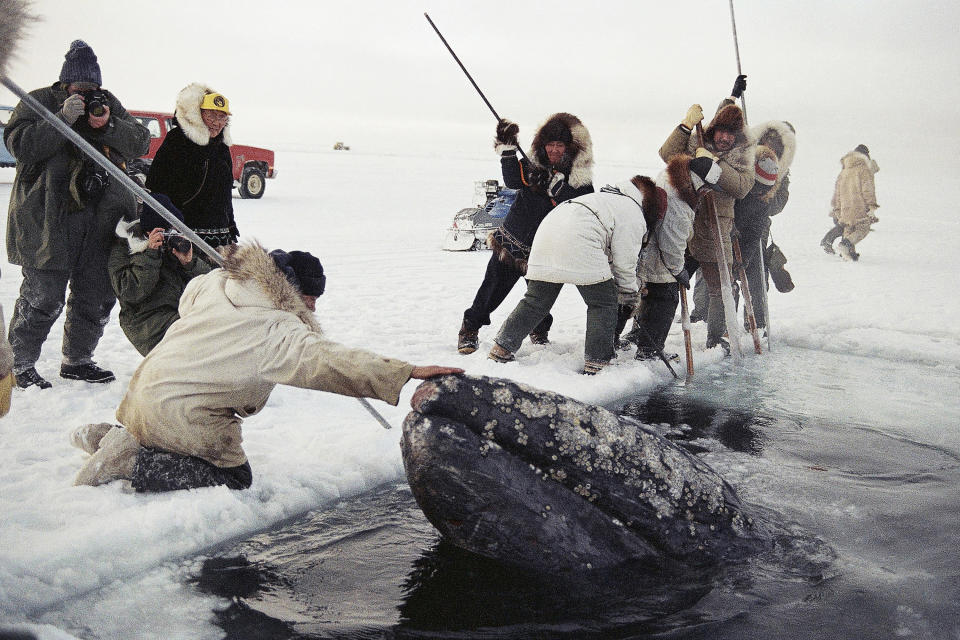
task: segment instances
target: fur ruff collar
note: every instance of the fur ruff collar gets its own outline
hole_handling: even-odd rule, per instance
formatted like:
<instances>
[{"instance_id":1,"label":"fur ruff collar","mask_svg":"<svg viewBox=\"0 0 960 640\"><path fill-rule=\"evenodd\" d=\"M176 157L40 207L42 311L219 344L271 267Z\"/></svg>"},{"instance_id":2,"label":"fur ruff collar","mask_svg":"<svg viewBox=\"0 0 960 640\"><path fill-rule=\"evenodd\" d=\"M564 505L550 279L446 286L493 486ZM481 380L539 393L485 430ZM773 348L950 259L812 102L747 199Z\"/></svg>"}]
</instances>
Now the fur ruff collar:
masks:
<instances>
[{"instance_id":1,"label":"fur ruff collar","mask_svg":"<svg viewBox=\"0 0 960 640\"><path fill-rule=\"evenodd\" d=\"M300 292L290 283L277 267L273 259L256 240L236 245L228 245L220 250L225 259L222 268L229 279L253 282L264 292L275 309L295 314L301 321L317 333L321 333L321 329L315 315L307 307L300 296Z\"/></svg>"},{"instance_id":2,"label":"fur ruff collar","mask_svg":"<svg viewBox=\"0 0 960 640\"><path fill-rule=\"evenodd\" d=\"M697 208L698 196L693 184L689 168L689 164L692 157L686 154L676 154L670 158L667 164L666 173L668 181L680 198L693 209Z\"/></svg>"},{"instance_id":3,"label":"fur ruff collar","mask_svg":"<svg viewBox=\"0 0 960 640\"><path fill-rule=\"evenodd\" d=\"M205 95L209 92L215 92L212 88L200 83L192 83L179 92L176 103L175 114L177 122L188 139L200 146L206 146L210 141L209 133L202 119L200 105ZM230 135L229 119L221 134L224 143L229 146L233 143Z\"/></svg>"},{"instance_id":4,"label":"fur ruff collar","mask_svg":"<svg viewBox=\"0 0 960 640\"><path fill-rule=\"evenodd\" d=\"M572 140L568 152L572 152L571 166L567 172L567 182L571 187L578 188L585 186L593 182L593 168L594 162L591 137L587 129L577 117L571 114L562 112L551 115L537 130L531 143L528 155L532 162L546 169L549 165L544 148L548 140L542 139L542 132L546 126L556 120L565 125L571 134Z\"/></svg>"},{"instance_id":5,"label":"fur ruff collar","mask_svg":"<svg viewBox=\"0 0 960 640\"><path fill-rule=\"evenodd\" d=\"M129 252L130 255L144 252L148 247L148 240L141 236L139 219L129 221L121 218L118 222L115 231L116 236L122 239L126 239L130 247Z\"/></svg>"}]
</instances>

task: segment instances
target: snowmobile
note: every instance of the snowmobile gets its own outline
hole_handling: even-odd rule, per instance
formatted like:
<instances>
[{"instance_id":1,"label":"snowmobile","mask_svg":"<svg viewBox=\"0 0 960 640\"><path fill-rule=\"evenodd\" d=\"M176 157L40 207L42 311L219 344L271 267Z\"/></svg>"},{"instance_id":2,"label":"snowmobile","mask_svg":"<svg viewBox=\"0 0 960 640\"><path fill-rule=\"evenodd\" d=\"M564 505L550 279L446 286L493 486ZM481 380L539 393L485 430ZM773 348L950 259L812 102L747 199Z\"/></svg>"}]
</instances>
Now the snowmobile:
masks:
<instances>
[{"instance_id":1,"label":"snowmobile","mask_svg":"<svg viewBox=\"0 0 960 640\"><path fill-rule=\"evenodd\" d=\"M473 207L461 209L455 216L452 225L446 232L442 249L450 251L467 251L489 249L486 238L490 232L502 225L503 221L517 197L517 190L504 187L495 179L475 182L475 203Z\"/></svg>"}]
</instances>

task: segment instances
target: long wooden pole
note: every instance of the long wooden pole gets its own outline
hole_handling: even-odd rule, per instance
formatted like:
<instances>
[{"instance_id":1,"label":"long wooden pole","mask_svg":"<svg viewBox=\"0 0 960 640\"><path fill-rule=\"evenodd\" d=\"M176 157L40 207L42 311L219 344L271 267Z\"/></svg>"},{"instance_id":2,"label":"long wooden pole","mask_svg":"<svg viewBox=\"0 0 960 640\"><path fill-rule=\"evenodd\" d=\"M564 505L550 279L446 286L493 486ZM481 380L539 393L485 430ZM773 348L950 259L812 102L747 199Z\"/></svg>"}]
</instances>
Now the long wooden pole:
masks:
<instances>
[{"instance_id":1,"label":"long wooden pole","mask_svg":"<svg viewBox=\"0 0 960 640\"><path fill-rule=\"evenodd\" d=\"M749 282L743 262L741 249L737 237L732 237L732 246L734 257L734 261L738 268L742 285L741 290L743 294L744 304L744 311L753 340L755 352L758 355L762 353L761 345L757 328L756 320L753 308L752 297L749 286Z\"/></svg>"}]
</instances>

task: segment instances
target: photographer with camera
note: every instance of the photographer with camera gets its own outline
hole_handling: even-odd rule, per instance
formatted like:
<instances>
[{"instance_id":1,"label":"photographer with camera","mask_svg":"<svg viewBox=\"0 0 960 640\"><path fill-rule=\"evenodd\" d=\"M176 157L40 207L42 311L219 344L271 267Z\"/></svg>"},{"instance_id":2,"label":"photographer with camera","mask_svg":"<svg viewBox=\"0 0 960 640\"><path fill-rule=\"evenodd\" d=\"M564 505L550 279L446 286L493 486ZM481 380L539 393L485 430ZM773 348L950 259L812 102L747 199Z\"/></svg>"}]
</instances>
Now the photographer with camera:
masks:
<instances>
[{"instance_id":1,"label":"photographer with camera","mask_svg":"<svg viewBox=\"0 0 960 640\"><path fill-rule=\"evenodd\" d=\"M121 185L111 181L106 173L22 101L15 109L4 131L4 142L18 160L11 196L6 243L8 261L22 267L23 280L10 323L9 337L14 353L13 369L18 387L48 388L52 385L35 370L44 340L66 304L60 377L94 383L113 382L113 373L96 366L92 357L116 300L107 271L107 257L118 220L136 211L135 197ZM147 152L150 133L126 111L118 99L101 86L101 71L92 48L81 40L74 40L65 56L58 83L33 91L30 95L68 124L118 166Z\"/></svg>"},{"instance_id":2,"label":"photographer with camera","mask_svg":"<svg viewBox=\"0 0 960 640\"><path fill-rule=\"evenodd\" d=\"M212 266L194 255L192 243L174 230L162 216L146 205L139 219L125 217L116 225L116 238L111 249L108 264L111 284L120 304L119 322L124 333L140 354L145 356L162 339L170 325L179 318L178 307L181 295L192 277L209 272ZM179 220L183 222L183 215L164 194L153 194L154 198Z\"/></svg>"}]
</instances>

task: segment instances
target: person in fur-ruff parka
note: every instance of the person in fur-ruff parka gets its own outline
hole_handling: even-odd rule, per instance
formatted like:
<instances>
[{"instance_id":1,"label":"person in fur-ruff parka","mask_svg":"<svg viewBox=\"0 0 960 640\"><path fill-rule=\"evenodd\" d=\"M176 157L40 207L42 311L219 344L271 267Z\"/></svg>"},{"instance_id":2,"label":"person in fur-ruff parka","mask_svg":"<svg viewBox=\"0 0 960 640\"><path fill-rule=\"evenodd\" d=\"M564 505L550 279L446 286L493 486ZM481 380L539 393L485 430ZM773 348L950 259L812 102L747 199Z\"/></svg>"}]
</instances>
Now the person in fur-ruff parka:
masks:
<instances>
[{"instance_id":1,"label":"person in fur-ruff parka","mask_svg":"<svg viewBox=\"0 0 960 640\"><path fill-rule=\"evenodd\" d=\"M518 190L517 197L501 226L490 234L489 243L493 251L484 276L471 307L465 310L459 336L458 349L461 354L473 353L478 348L478 332L481 326L490 324L490 314L497 309L516 283L525 273L533 239L542 220L559 203L592 192L593 149L590 134L578 117L562 112L551 115L535 132L528 154L529 160L518 157L517 124L502 119L497 126L495 150L500 157L505 187ZM535 343L545 344L553 317L548 314L530 335Z\"/></svg>"},{"instance_id":2,"label":"person in fur-ruff parka","mask_svg":"<svg viewBox=\"0 0 960 640\"><path fill-rule=\"evenodd\" d=\"M667 162L675 154L682 153L714 159L721 170L721 175L714 188L714 200L723 246L724 268L729 268L733 261L732 247L729 239L734 223L734 202L748 194L755 181L755 140L745 124L743 113L731 97L721 102L713 119L704 130L702 142L693 130L703 117L700 105L692 105L681 123L672 132L659 150L662 159ZM720 286L721 280L713 221L708 219L706 203L702 201L696 210L693 236L688 247L690 255L699 262L707 287L709 299L707 313L708 328L707 349L722 343L724 319Z\"/></svg>"},{"instance_id":3,"label":"person in fur-ruff parka","mask_svg":"<svg viewBox=\"0 0 960 640\"><path fill-rule=\"evenodd\" d=\"M403 385L411 378L422 379L464 371L458 368L430 366L422 367L330 341L323 336L313 309L326 281L320 261L306 252L266 251L256 242L225 246L223 267L191 279L180 300L179 318L136 370L115 416L124 429L105 423L75 430L74 442L93 454L78 474L75 484L97 485L119 478L131 479L136 491L163 491L222 485L235 489L249 488L253 478L242 443L242 420L263 410L275 386L281 384L350 396L375 398L396 405ZM106 432L90 438L105 424Z\"/></svg>"},{"instance_id":4,"label":"person in fur-ruff parka","mask_svg":"<svg viewBox=\"0 0 960 640\"><path fill-rule=\"evenodd\" d=\"M223 96L204 84L192 83L179 92L175 112L176 127L170 130L157 152L151 165L146 184L149 190L167 195L178 209L183 212L185 223L213 248L237 242L239 234L234 218L232 202L233 176L230 146L229 104ZM205 121L205 116L220 120L220 130ZM205 103L210 108L201 108Z\"/></svg>"},{"instance_id":5,"label":"person in fur-ruff parka","mask_svg":"<svg viewBox=\"0 0 960 640\"><path fill-rule=\"evenodd\" d=\"M840 243L841 254L845 259L857 260L860 254L855 251L855 245L865 238L871 230L871 225L879 220L875 214L879 207L876 196L874 175L880 170L877 162L871 158L869 149L862 144L846 154L841 159L842 169L836 180L835 188L831 203L830 216L835 220L835 226L824 238L821 244L828 253L833 253L832 242L842 233L843 237Z\"/></svg>"}]
</instances>

